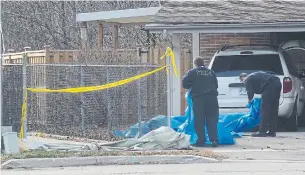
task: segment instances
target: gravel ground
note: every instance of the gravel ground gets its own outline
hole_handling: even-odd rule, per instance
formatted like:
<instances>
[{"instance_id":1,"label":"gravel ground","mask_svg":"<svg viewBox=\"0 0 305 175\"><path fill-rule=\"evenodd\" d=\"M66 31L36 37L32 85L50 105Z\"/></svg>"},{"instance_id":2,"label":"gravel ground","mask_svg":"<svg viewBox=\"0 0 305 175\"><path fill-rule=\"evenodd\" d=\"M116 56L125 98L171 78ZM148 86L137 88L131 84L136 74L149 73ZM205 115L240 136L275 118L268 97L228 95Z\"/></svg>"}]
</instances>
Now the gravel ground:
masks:
<instances>
[{"instance_id":1,"label":"gravel ground","mask_svg":"<svg viewBox=\"0 0 305 175\"><path fill-rule=\"evenodd\" d=\"M185 155L198 156L212 158L219 160L226 158L226 156L224 156L220 153L214 153L213 151L201 149L199 150L176 150L154 151L112 151L90 152L65 152L43 151L29 151L16 155L2 155L1 157L1 161L2 163L8 160L13 159L19 159L38 158L52 158L73 157L80 157L101 156L140 156L161 155Z\"/></svg>"}]
</instances>

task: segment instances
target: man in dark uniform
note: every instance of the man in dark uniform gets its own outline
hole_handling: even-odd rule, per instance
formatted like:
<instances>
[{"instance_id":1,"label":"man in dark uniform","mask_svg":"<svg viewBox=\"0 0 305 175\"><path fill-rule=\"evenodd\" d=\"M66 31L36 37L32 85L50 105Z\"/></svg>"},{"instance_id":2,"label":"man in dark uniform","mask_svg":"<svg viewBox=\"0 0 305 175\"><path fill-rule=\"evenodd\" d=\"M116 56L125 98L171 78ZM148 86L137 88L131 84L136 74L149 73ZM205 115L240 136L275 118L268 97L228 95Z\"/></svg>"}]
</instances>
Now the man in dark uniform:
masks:
<instances>
[{"instance_id":1,"label":"man in dark uniform","mask_svg":"<svg viewBox=\"0 0 305 175\"><path fill-rule=\"evenodd\" d=\"M211 142L213 147L216 147L218 144L218 133L217 126L219 115L219 107L217 98L218 94L217 87L218 89L218 82L215 73L209 69L204 66L204 59L201 57L197 57L194 61L195 68L188 71L184 76L182 80L182 86L186 89L190 89L190 93L193 101L194 121L195 129L198 137L197 141L195 145L198 146L205 146L206 141L205 132L205 122L207 123L208 133Z\"/></svg>"},{"instance_id":2,"label":"man in dark uniform","mask_svg":"<svg viewBox=\"0 0 305 175\"><path fill-rule=\"evenodd\" d=\"M240 74L240 80L244 83L247 91L248 97L249 102L251 102L255 94L261 94L261 107L260 112L261 116L260 123L259 132L251 134L254 137L264 137L268 136L275 137L276 135L277 124L278 116L279 102L282 86L281 82L279 78L273 75L269 74L265 72L255 72L248 75L245 73Z\"/></svg>"}]
</instances>

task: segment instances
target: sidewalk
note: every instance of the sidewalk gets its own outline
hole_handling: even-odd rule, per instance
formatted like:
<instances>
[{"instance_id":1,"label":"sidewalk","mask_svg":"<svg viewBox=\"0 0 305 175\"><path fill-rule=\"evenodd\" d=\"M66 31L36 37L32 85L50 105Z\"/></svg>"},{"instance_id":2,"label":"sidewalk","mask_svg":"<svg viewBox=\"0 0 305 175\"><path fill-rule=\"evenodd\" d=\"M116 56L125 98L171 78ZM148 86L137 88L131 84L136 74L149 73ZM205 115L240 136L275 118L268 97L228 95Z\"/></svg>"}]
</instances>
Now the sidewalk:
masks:
<instances>
[{"instance_id":1,"label":"sidewalk","mask_svg":"<svg viewBox=\"0 0 305 175\"><path fill-rule=\"evenodd\" d=\"M246 161L248 162L226 163L217 163L195 164L173 165L172 164L166 165L136 165L114 166L97 166L81 167L59 168L52 168L36 170L8 170L2 171L3 175L17 175L21 174L26 175L68 175L66 174L81 175L87 174L94 175L127 175L125 174L134 175L177 175L249 175L247 174L256 175L285 175L289 174L294 175L305 175L305 169L304 162L298 163L292 163L294 162L286 163L276 163L260 162L256 162Z\"/></svg>"}]
</instances>

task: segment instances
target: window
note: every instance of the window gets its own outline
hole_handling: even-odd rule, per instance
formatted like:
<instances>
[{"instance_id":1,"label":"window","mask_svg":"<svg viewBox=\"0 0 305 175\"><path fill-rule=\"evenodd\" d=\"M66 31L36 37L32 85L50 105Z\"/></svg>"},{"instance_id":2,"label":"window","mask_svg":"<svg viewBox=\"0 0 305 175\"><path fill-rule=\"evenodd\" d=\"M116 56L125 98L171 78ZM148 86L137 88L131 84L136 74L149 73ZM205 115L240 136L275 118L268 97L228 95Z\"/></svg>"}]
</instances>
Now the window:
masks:
<instances>
[{"instance_id":1,"label":"window","mask_svg":"<svg viewBox=\"0 0 305 175\"><path fill-rule=\"evenodd\" d=\"M269 73L280 75L283 75L283 71L279 55L275 54L266 54L264 55L240 55L220 56L216 57L212 66L212 70L215 72L218 77L226 77L239 76L241 72L250 73L258 71L265 71Z\"/></svg>"},{"instance_id":2,"label":"window","mask_svg":"<svg viewBox=\"0 0 305 175\"><path fill-rule=\"evenodd\" d=\"M299 76L296 68L294 63L293 62L293 61L290 56L285 50L283 53L283 54L288 70L290 74L296 77L297 77Z\"/></svg>"}]
</instances>

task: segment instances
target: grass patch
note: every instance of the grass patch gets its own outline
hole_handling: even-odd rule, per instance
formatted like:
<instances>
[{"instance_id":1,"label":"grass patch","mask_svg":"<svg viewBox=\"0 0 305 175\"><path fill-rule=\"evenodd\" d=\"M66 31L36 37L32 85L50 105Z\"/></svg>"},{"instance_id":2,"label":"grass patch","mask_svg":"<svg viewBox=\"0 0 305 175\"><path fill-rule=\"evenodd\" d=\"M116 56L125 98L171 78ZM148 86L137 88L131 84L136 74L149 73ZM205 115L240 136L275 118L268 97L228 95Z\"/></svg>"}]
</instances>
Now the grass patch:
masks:
<instances>
[{"instance_id":1,"label":"grass patch","mask_svg":"<svg viewBox=\"0 0 305 175\"><path fill-rule=\"evenodd\" d=\"M155 151L100 151L94 152L90 151L82 152L72 152L54 151L50 151L34 150L32 151L25 151L19 154L3 155L1 155L1 163L2 163L11 159L18 159L39 158L54 158L75 157L80 157L101 156L140 156L161 155L187 155L200 156L214 158L220 160L226 158L225 156L218 154L211 152L213 151L205 150L177 150Z\"/></svg>"}]
</instances>

